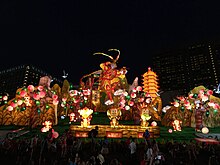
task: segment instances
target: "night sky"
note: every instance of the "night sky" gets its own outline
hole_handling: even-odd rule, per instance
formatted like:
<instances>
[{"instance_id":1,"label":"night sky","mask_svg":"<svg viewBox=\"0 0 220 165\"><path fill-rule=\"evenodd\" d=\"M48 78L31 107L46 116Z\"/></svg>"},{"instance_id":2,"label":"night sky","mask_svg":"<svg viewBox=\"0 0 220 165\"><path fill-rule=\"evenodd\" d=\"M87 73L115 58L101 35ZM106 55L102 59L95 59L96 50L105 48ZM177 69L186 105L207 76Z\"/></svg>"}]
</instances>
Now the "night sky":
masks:
<instances>
[{"instance_id":1,"label":"night sky","mask_svg":"<svg viewBox=\"0 0 220 165\"><path fill-rule=\"evenodd\" d=\"M1 70L24 64L32 64L40 68L57 77L62 79L64 69L68 74L67 79L73 83L78 84L79 80L83 75L100 69L99 64L110 59L98 55L94 56L93 53L98 52L108 53L108 49L114 48L121 51L121 55L118 62L119 67L125 66L129 69L127 75L130 84L135 77L143 78L140 76L145 73L148 67L152 65L152 60L153 55L171 48L174 49L184 45L213 40L219 40L220 36L220 4L218 1L192 0L188 2L184 0L122 0L112 1L102 0L103 1L91 0L86 1L80 0L29 0L25 1L5 0L1 0L0 4L1 40L0 46L1 62L0 68Z\"/></svg>"}]
</instances>

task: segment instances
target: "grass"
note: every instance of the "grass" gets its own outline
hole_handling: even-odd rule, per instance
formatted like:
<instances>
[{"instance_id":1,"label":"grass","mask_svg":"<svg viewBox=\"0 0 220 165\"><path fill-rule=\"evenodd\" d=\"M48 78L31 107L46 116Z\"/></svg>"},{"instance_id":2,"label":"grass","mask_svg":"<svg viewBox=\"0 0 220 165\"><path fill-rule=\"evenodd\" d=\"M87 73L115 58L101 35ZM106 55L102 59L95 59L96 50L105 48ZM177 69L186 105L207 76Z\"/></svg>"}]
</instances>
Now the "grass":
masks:
<instances>
[{"instance_id":1,"label":"grass","mask_svg":"<svg viewBox=\"0 0 220 165\"><path fill-rule=\"evenodd\" d=\"M164 140L184 141L190 141L190 140L195 138L195 129L190 127L184 127L183 126L182 131L174 131L171 133L168 132L169 129L172 129L172 127L169 127L161 126L159 122L158 125L160 128L160 137L155 140L161 141ZM97 113L95 114L94 114L92 119L91 121L91 125L98 125L102 124L105 125L109 125L110 123L110 121L106 114L107 113ZM61 135L67 130L68 130L70 125L69 123L69 119L65 118L67 119L61 120L60 119L58 125L53 127L55 131L56 131ZM39 128L34 129L30 129L26 127L25 128L25 129L30 131L30 132L22 136L22 138L27 138L32 136L35 134L37 134L41 136L45 136L49 133L41 133L40 128L41 130L42 126L37 127ZM10 125L8 126L0 126L0 130L13 130L21 128L23 126L18 126ZM209 132L212 133L220 133L220 127L215 127L217 128L209 128ZM123 125L133 125L134 123L134 121L124 121L120 120L119 123ZM74 125L80 125L80 122L74 122L76 123L71 123ZM141 141L141 139L138 140Z\"/></svg>"}]
</instances>

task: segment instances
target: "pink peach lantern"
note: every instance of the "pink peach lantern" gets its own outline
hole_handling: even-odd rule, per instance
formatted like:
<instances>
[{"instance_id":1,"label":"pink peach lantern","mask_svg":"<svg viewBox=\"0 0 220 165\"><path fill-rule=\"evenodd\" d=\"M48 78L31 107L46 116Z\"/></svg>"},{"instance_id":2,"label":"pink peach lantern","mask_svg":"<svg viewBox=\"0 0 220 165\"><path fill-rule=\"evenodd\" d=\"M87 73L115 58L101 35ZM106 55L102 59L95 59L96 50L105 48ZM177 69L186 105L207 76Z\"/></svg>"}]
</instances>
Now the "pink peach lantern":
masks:
<instances>
[{"instance_id":1,"label":"pink peach lantern","mask_svg":"<svg viewBox=\"0 0 220 165\"><path fill-rule=\"evenodd\" d=\"M202 94L203 96L204 92L204 89L200 89L202 90L199 90L199 94Z\"/></svg>"},{"instance_id":2,"label":"pink peach lantern","mask_svg":"<svg viewBox=\"0 0 220 165\"><path fill-rule=\"evenodd\" d=\"M145 97L151 97L149 93L147 93L146 92Z\"/></svg>"},{"instance_id":3,"label":"pink peach lantern","mask_svg":"<svg viewBox=\"0 0 220 165\"><path fill-rule=\"evenodd\" d=\"M207 95L213 95L213 91L212 90L208 90L207 93Z\"/></svg>"},{"instance_id":4,"label":"pink peach lantern","mask_svg":"<svg viewBox=\"0 0 220 165\"><path fill-rule=\"evenodd\" d=\"M24 102L22 100L18 100L17 104L20 105Z\"/></svg>"},{"instance_id":5,"label":"pink peach lantern","mask_svg":"<svg viewBox=\"0 0 220 165\"><path fill-rule=\"evenodd\" d=\"M29 92L33 92L34 90L34 86L33 85L29 85L27 88Z\"/></svg>"},{"instance_id":6,"label":"pink peach lantern","mask_svg":"<svg viewBox=\"0 0 220 165\"><path fill-rule=\"evenodd\" d=\"M45 91L40 91L39 94L40 99L41 98L45 97L46 93Z\"/></svg>"},{"instance_id":7,"label":"pink peach lantern","mask_svg":"<svg viewBox=\"0 0 220 165\"><path fill-rule=\"evenodd\" d=\"M83 90L83 95L90 95L91 93L91 92L88 88L87 90Z\"/></svg>"},{"instance_id":8,"label":"pink peach lantern","mask_svg":"<svg viewBox=\"0 0 220 165\"><path fill-rule=\"evenodd\" d=\"M131 94L131 98L136 98L136 93L132 92Z\"/></svg>"},{"instance_id":9,"label":"pink peach lantern","mask_svg":"<svg viewBox=\"0 0 220 165\"><path fill-rule=\"evenodd\" d=\"M175 107L179 107L180 104L178 102L174 102L173 104Z\"/></svg>"},{"instance_id":10,"label":"pink peach lantern","mask_svg":"<svg viewBox=\"0 0 220 165\"><path fill-rule=\"evenodd\" d=\"M58 139L59 133L55 131L52 133L52 137L56 139L57 137Z\"/></svg>"},{"instance_id":11,"label":"pink peach lantern","mask_svg":"<svg viewBox=\"0 0 220 165\"><path fill-rule=\"evenodd\" d=\"M132 102L131 100L129 103L130 106L133 106L134 104L133 100Z\"/></svg>"},{"instance_id":12,"label":"pink peach lantern","mask_svg":"<svg viewBox=\"0 0 220 165\"><path fill-rule=\"evenodd\" d=\"M120 104L125 104L126 100L125 102L125 99L121 99L123 100L120 100Z\"/></svg>"},{"instance_id":13,"label":"pink peach lantern","mask_svg":"<svg viewBox=\"0 0 220 165\"><path fill-rule=\"evenodd\" d=\"M4 96L3 97L4 102L5 101L8 100L8 96L6 95Z\"/></svg>"},{"instance_id":14,"label":"pink peach lantern","mask_svg":"<svg viewBox=\"0 0 220 165\"><path fill-rule=\"evenodd\" d=\"M141 97L140 100L140 102L143 102L145 98L143 97Z\"/></svg>"},{"instance_id":15,"label":"pink peach lantern","mask_svg":"<svg viewBox=\"0 0 220 165\"><path fill-rule=\"evenodd\" d=\"M14 109L17 105L17 104L13 102L11 102L10 107L11 105Z\"/></svg>"},{"instance_id":16,"label":"pink peach lantern","mask_svg":"<svg viewBox=\"0 0 220 165\"><path fill-rule=\"evenodd\" d=\"M40 91L43 91L44 87L43 86L39 86L36 88Z\"/></svg>"},{"instance_id":17,"label":"pink peach lantern","mask_svg":"<svg viewBox=\"0 0 220 165\"><path fill-rule=\"evenodd\" d=\"M215 109L220 109L220 105L218 103L214 103L216 104L212 107Z\"/></svg>"},{"instance_id":18,"label":"pink peach lantern","mask_svg":"<svg viewBox=\"0 0 220 165\"><path fill-rule=\"evenodd\" d=\"M33 97L35 100L39 100L40 98L41 97L37 94L35 93L34 92Z\"/></svg>"},{"instance_id":19,"label":"pink peach lantern","mask_svg":"<svg viewBox=\"0 0 220 165\"><path fill-rule=\"evenodd\" d=\"M65 102L67 101L67 98L62 98L62 101Z\"/></svg>"},{"instance_id":20,"label":"pink peach lantern","mask_svg":"<svg viewBox=\"0 0 220 165\"><path fill-rule=\"evenodd\" d=\"M120 108L124 108L125 106L125 104L121 103L120 106Z\"/></svg>"},{"instance_id":21,"label":"pink peach lantern","mask_svg":"<svg viewBox=\"0 0 220 165\"><path fill-rule=\"evenodd\" d=\"M157 126L157 122L156 121L152 121L151 124L151 126Z\"/></svg>"},{"instance_id":22,"label":"pink peach lantern","mask_svg":"<svg viewBox=\"0 0 220 165\"><path fill-rule=\"evenodd\" d=\"M124 91L123 94L124 96L128 96L128 92Z\"/></svg>"},{"instance_id":23,"label":"pink peach lantern","mask_svg":"<svg viewBox=\"0 0 220 165\"><path fill-rule=\"evenodd\" d=\"M203 127L201 131L202 131L203 134L208 134L209 133L209 129L207 127Z\"/></svg>"},{"instance_id":24,"label":"pink peach lantern","mask_svg":"<svg viewBox=\"0 0 220 165\"><path fill-rule=\"evenodd\" d=\"M125 108L125 110L130 110L130 106L126 105Z\"/></svg>"},{"instance_id":25,"label":"pink peach lantern","mask_svg":"<svg viewBox=\"0 0 220 165\"><path fill-rule=\"evenodd\" d=\"M193 98L193 94L191 94L193 93L189 94L189 98L192 99Z\"/></svg>"},{"instance_id":26,"label":"pink peach lantern","mask_svg":"<svg viewBox=\"0 0 220 165\"><path fill-rule=\"evenodd\" d=\"M23 89L20 93L21 98L22 97L26 97L24 96L28 93L24 90Z\"/></svg>"},{"instance_id":27,"label":"pink peach lantern","mask_svg":"<svg viewBox=\"0 0 220 165\"><path fill-rule=\"evenodd\" d=\"M142 91L142 87L141 86L137 86L136 89L138 92L141 91Z\"/></svg>"},{"instance_id":28,"label":"pink peach lantern","mask_svg":"<svg viewBox=\"0 0 220 165\"><path fill-rule=\"evenodd\" d=\"M202 101L205 102L208 100L208 95L204 95L202 98Z\"/></svg>"},{"instance_id":29,"label":"pink peach lantern","mask_svg":"<svg viewBox=\"0 0 220 165\"><path fill-rule=\"evenodd\" d=\"M7 109L8 111L12 111L13 109L13 107L12 106L8 106Z\"/></svg>"},{"instance_id":30,"label":"pink peach lantern","mask_svg":"<svg viewBox=\"0 0 220 165\"><path fill-rule=\"evenodd\" d=\"M135 86L132 91L132 92L136 92L137 90Z\"/></svg>"},{"instance_id":31,"label":"pink peach lantern","mask_svg":"<svg viewBox=\"0 0 220 165\"><path fill-rule=\"evenodd\" d=\"M53 105L58 105L59 101L57 100L53 100Z\"/></svg>"},{"instance_id":32,"label":"pink peach lantern","mask_svg":"<svg viewBox=\"0 0 220 165\"><path fill-rule=\"evenodd\" d=\"M168 129L168 132L171 133L174 131L172 129Z\"/></svg>"},{"instance_id":33,"label":"pink peach lantern","mask_svg":"<svg viewBox=\"0 0 220 165\"><path fill-rule=\"evenodd\" d=\"M53 96L52 94L52 99L55 100L59 99L58 98L58 95L54 94Z\"/></svg>"},{"instance_id":34,"label":"pink peach lantern","mask_svg":"<svg viewBox=\"0 0 220 165\"><path fill-rule=\"evenodd\" d=\"M61 107L65 107L65 104L63 103L61 103Z\"/></svg>"}]
</instances>

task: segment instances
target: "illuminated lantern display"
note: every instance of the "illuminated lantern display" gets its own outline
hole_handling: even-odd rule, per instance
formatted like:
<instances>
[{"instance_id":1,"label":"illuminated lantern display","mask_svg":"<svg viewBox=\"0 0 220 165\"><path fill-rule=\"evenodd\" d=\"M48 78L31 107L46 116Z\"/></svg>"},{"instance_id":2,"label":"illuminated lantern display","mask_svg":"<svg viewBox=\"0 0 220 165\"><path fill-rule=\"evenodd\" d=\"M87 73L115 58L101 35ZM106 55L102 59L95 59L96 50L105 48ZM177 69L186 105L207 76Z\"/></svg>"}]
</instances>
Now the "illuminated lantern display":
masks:
<instances>
[{"instance_id":1,"label":"illuminated lantern display","mask_svg":"<svg viewBox=\"0 0 220 165\"><path fill-rule=\"evenodd\" d=\"M158 81L156 73L152 71L150 67L148 67L148 71L144 74L143 75L143 90L144 92L149 93L152 98L153 101L158 95L157 94L157 93L159 90Z\"/></svg>"},{"instance_id":2,"label":"illuminated lantern display","mask_svg":"<svg viewBox=\"0 0 220 165\"><path fill-rule=\"evenodd\" d=\"M171 133L174 131L172 129L168 129L168 132Z\"/></svg>"},{"instance_id":3,"label":"illuminated lantern display","mask_svg":"<svg viewBox=\"0 0 220 165\"><path fill-rule=\"evenodd\" d=\"M32 85L30 85L27 87L30 92L33 92L34 90L34 86Z\"/></svg>"},{"instance_id":4,"label":"illuminated lantern display","mask_svg":"<svg viewBox=\"0 0 220 165\"><path fill-rule=\"evenodd\" d=\"M3 95L3 100L6 101L8 100L8 96L6 94L4 97Z\"/></svg>"},{"instance_id":5,"label":"illuminated lantern display","mask_svg":"<svg viewBox=\"0 0 220 165\"><path fill-rule=\"evenodd\" d=\"M48 132L52 127L52 122L50 121L45 121L45 122L41 124L44 126L41 130L41 132Z\"/></svg>"},{"instance_id":6,"label":"illuminated lantern display","mask_svg":"<svg viewBox=\"0 0 220 165\"><path fill-rule=\"evenodd\" d=\"M202 131L203 134L208 134L209 133L209 129L207 127L203 127L201 131Z\"/></svg>"},{"instance_id":7,"label":"illuminated lantern display","mask_svg":"<svg viewBox=\"0 0 220 165\"><path fill-rule=\"evenodd\" d=\"M92 104L96 107L100 106L100 91L98 90L92 90Z\"/></svg>"},{"instance_id":8,"label":"illuminated lantern display","mask_svg":"<svg viewBox=\"0 0 220 165\"><path fill-rule=\"evenodd\" d=\"M142 122L141 123L142 128L143 127L147 127L149 125L148 120L150 120L151 116L149 115L149 111L147 107L143 107L141 115Z\"/></svg>"},{"instance_id":9,"label":"illuminated lantern display","mask_svg":"<svg viewBox=\"0 0 220 165\"><path fill-rule=\"evenodd\" d=\"M58 132L54 131L54 129L52 129L52 138L56 138L54 139L58 138L59 134Z\"/></svg>"},{"instance_id":10,"label":"illuminated lantern display","mask_svg":"<svg viewBox=\"0 0 220 165\"><path fill-rule=\"evenodd\" d=\"M71 113L69 114L70 120L70 122L75 122L76 121L75 117L75 113Z\"/></svg>"},{"instance_id":11,"label":"illuminated lantern display","mask_svg":"<svg viewBox=\"0 0 220 165\"><path fill-rule=\"evenodd\" d=\"M118 120L121 118L122 113L120 109L118 108L112 108L108 110L107 111L107 115L111 121L110 122L111 127L117 127L119 124Z\"/></svg>"},{"instance_id":12,"label":"illuminated lantern display","mask_svg":"<svg viewBox=\"0 0 220 165\"><path fill-rule=\"evenodd\" d=\"M157 126L157 122L156 121L152 121L154 122L151 122L151 126Z\"/></svg>"},{"instance_id":13,"label":"illuminated lantern display","mask_svg":"<svg viewBox=\"0 0 220 165\"><path fill-rule=\"evenodd\" d=\"M29 96L25 96L24 98L24 102L26 105L27 106L31 106L32 100L31 101Z\"/></svg>"},{"instance_id":14,"label":"illuminated lantern display","mask_svg":"<svg viewBox=\"0 0 220 165\"><path fill-rule=\"evenodd\" d=\"M85 107L82 109L78 110L79 114L82 116L81 126L84 127L88 127L90 125L90 121L92 117L93 110L86 107Z\"/></svg>"},{"instance_id":15,"label":"illuminated lantern display","mask_svg":"<svg viewBox=\"0 0 220 165\"><path fill-rule=\"evenodd\" d=\"M181 131L181 127L182 121L178 120L174 120L172 123L174 131Z\"/></svg>"}]
</instances>

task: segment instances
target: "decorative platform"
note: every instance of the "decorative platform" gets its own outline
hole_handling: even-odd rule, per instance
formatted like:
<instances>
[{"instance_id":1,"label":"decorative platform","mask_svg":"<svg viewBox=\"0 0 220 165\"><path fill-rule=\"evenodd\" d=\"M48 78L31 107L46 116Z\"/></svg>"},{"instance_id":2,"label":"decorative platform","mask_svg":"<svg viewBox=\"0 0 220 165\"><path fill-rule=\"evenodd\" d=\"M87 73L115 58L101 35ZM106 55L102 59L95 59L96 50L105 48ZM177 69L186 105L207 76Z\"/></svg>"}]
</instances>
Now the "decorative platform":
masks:
<instances>
[{"instance_id":1,"label":"decorative platform","mask_svg":"<svg viewBox=\"0 0 220 165\"><path fill-rule=\"evenodd\" d=\"M77 125L70 125L70 130L75 137L88 137L88 132L96 126L100 127L99 128L98 132L99 132L97 137L102 137L106 136L109 138L127 138L131 136L137 138L143 138L143 132L148 128L150 135L151 138L156 138L160 137L160 127L156 126L142 127L143 126L131 125L119 125L119 126L114 128L109 125L90 125L89 127L85 127L87 128Z\"/></svg>"}]
</instances>

